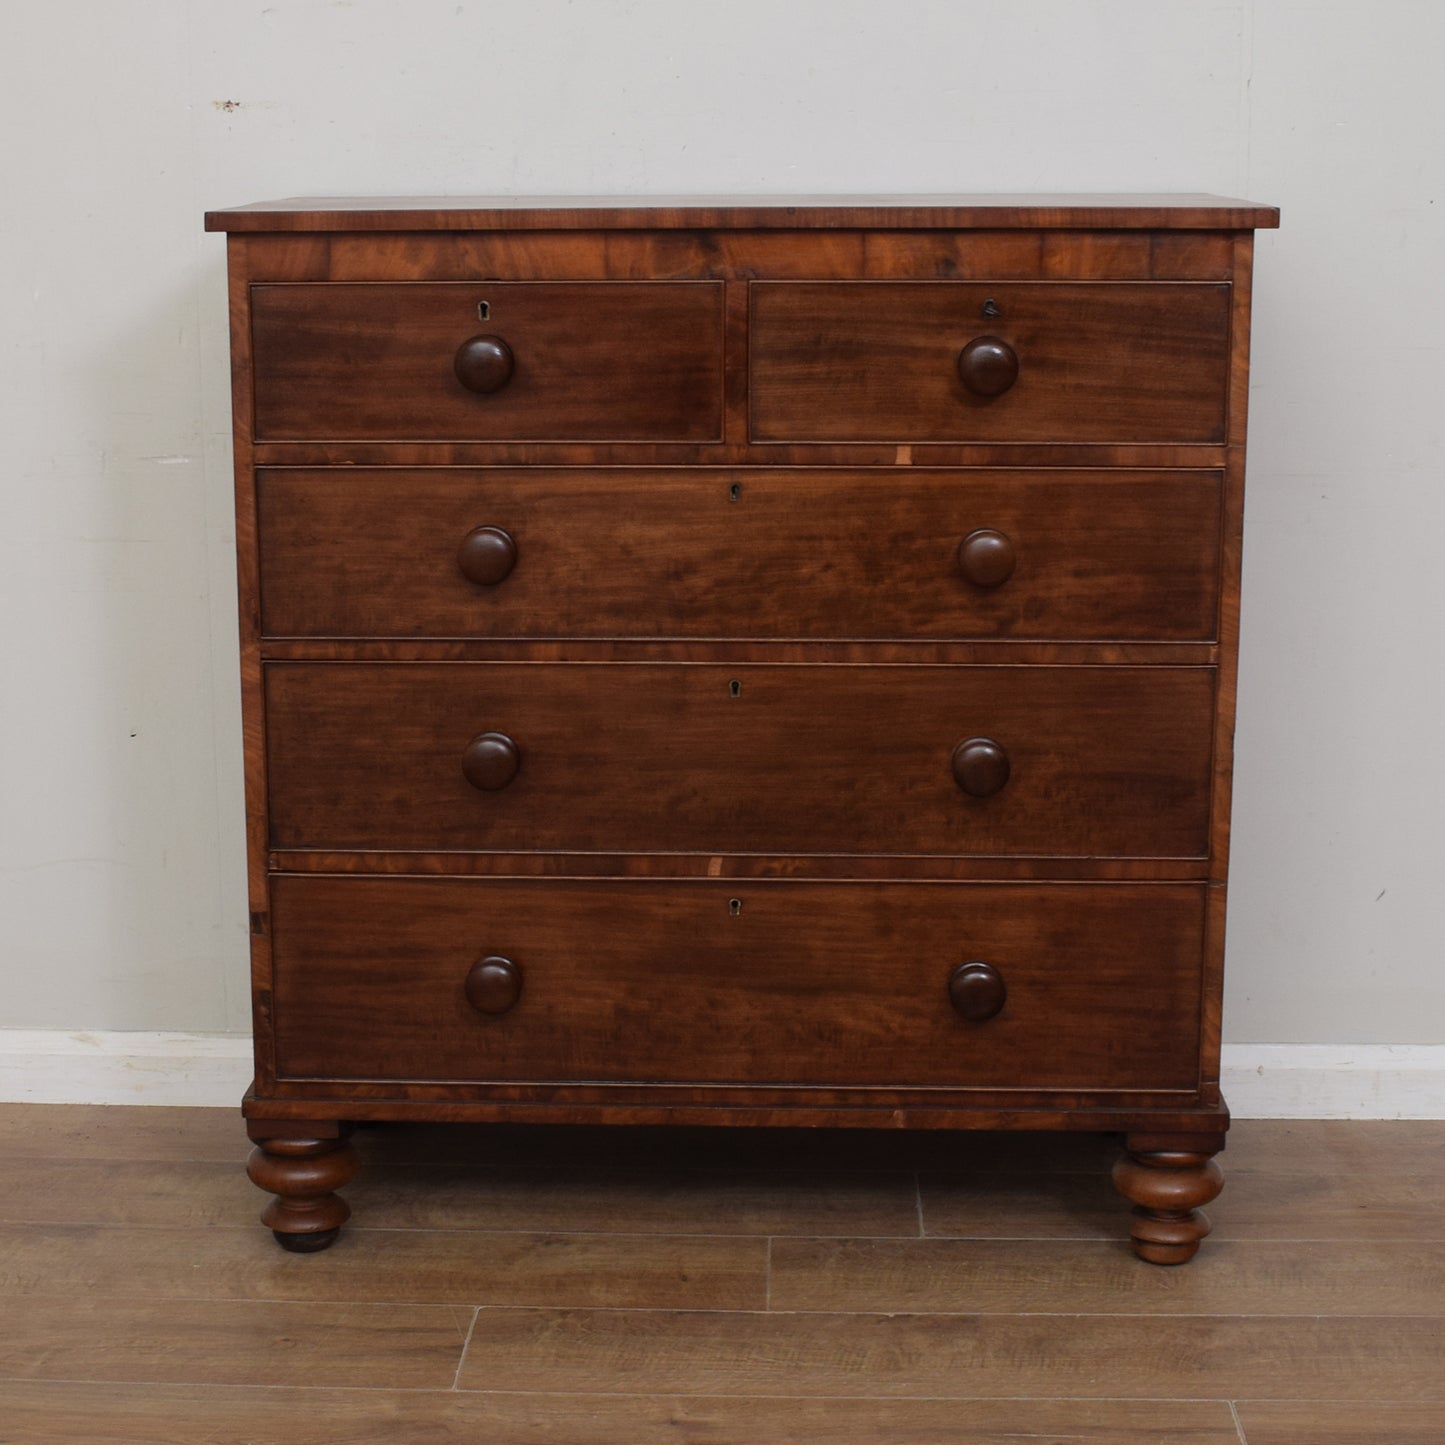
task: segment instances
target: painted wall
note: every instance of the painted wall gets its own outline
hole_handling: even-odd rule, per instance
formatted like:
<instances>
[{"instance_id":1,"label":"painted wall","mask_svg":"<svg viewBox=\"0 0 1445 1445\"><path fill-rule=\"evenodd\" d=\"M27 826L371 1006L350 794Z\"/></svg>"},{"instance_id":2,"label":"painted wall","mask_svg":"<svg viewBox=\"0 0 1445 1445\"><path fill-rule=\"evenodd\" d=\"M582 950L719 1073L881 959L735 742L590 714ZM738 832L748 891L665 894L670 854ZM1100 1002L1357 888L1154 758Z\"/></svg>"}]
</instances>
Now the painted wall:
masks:
<instances>
[{"instance_id":1,"label":"painted wall","mask_svg":"<svg viewBox=\"0 0 1445 1445\"><path fill-rule=\"evenodd\" d=\"M300 193L1216 190L1281 205L1285 229L1260 238L1227 1038L1237 1042L1429 1042L1445 1037L1442 673L1445 507L1445 106L1436 66L1445 44L1445 7L1432 0L1021 0L1008 6L969 0L600 0L596 2L60 0L5 10L0 156L0 649L0 1027L244 1031L247 1018L222 239L200 231L204 208Z\"/></svg>"}]
</instances>

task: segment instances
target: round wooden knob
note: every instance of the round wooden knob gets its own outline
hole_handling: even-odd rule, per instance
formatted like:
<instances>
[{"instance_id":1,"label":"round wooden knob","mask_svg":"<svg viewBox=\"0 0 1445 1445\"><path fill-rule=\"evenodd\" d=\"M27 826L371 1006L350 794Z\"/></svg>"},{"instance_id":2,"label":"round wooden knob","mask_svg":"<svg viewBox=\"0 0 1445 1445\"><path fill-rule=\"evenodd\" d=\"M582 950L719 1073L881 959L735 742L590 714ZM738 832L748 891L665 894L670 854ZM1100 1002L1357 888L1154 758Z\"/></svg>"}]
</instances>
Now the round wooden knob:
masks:
<instances>
[{"instance_id":1,"label":"round wooden knob","mask_svg":"<svg viewBox=\"0 0 1445 1445\"><path fill-rule=\"evenodd\" d=\"M952 971L948 983L949 998L954 1008L962 1017L975 1022L982 1022L994 1018L1003 1008L1007 997L1007 988L1001 975L992 965L979 961L971 961L959 965Z\"/></svg>"},{"instance_id":2,"label":"round wooden knob","mask_svg":"<svg viewBox=\"0 0 1445 1445\"><path fill-rule=\"evenodd\" d=\"M491 1015L503 1014L515 1006L520 997L522 989L522 977L520 968L508 958L494 955L485 957L473 964L466 977L464 985L467 1001L479 1012Z\"/></svg>"},{"instance_id":3,"label":"round wooden knob","mask_svg":"<svg viewBox=\"0 0 1445 1445\"><path fill-rule=\"evenodd\" d=\"M515 777L520 767L521 755L516 743L507 735L496 732L487 732L478 735L471 740L463 753L462 770L467 781L475 788L485 791L497 791L506 787Z\"/></svg>"},{"instance_id":4,"label":"round wooden knob","mask_svg":"<svg viewBox=\"0 0 1445 1445\"><path fill-rule=\"evenodd\" d=\"M495 335L477 335L462 343L455 356L454 368L458 381L468 390L478 394L492 394L504 388L512 378L514 367L513 352L505 340Z\"/></svg>"},{"instance_id":5,"label":"round wooden knob","mask_svg":"<svg viewBox=\"0 0 1445 1445\"><path fill-rule=\"evenodd\" d=\"M517 548L513 539L505 530L491 526L480 526L469 532L458 547L457 562L462 574L472 583L484 586L496 585L505 579L512 571L517 559Z\"/></svg>"},{"instance_id":6,"label":"round wooden knob","mask_svg":"<svg viewBox=\"0 0 1445 1445\"><path fill-rule=\"evenodd\" d=\"M989 738L975 737L960 742L953 752L951 762L953 775L957 784L964 792L979 798L989 797L999 792L1010 779L1010 762L1006 751L1001 745Z\"/></svg>"},{"instance_id":7,"label":"round wooden knob","mask_svg":"<svg viewBox=\"0 0 1445 1445\"><path fill-rule=\"evenodd\" d=\"M988 588L997 587L1009 579L1014 572L1016 561L1014 545L1006 534L992 529L978 529L967 535L957 548L957 561L960 572L968 580L978 586Z\"/></svg>"},{"instance_id":8,"label":"round wooden knob","mask_svg":"<svg viewBox=\"0 0 1445 1445\"><path fill-rule=\"evenodd\" d=\"M960 352L957 363L959 375L965 387L979 397L995 397L1009 390L1017 379L1019 372L1019 360L1016 352L1007 342L996 336L982 336L971 341Z\"/></svg>"}]
</instances>

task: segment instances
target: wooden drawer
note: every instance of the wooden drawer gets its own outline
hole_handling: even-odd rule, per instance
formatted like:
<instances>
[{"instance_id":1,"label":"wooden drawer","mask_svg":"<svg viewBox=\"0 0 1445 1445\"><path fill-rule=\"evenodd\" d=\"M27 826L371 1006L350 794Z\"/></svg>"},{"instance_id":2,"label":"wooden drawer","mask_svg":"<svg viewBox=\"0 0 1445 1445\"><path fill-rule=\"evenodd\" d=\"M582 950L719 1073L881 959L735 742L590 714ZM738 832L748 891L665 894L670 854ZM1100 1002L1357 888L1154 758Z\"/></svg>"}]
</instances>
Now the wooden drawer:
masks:
<instances>
[{"instance_id":1,"label":"wooden drawer","mask_svg":"<svg viewBox=\"0 0 1445 1445\"><path fill-rule=\"evenodd\" d=\"M287 877L272 882L277 1062L282 1077L325 1079L750 1083L981 1088L1196 1089L1204 890L1197 886L609 882ZM994 1018L964 1019L950 1002L950 977L965 962L986 962L1002 980L1007 995ZM519 997L503 1014L481 1013L468 1002L465 983L472 966L487 955L507 959L521 982ZM505 1007L512 993L494 986L484 1000Z\"/></svg>"},{"instance_id":2,"label":"wooden drawer","mask_svg":"<svg viewBox=\"0 0 1445 1445\"><path fill-rule=\"evenodd\" d=\"M1225 437L1230 288L1227 284L1161 283L756 282L751 287L750 378L751 437L758 442L809 442L1220 443ZM965 349L988 338L1004 343L1017 359L1017 379L999 395L979 395L966 384L960 365ZM975 386L995 387L1008 380L999 357L971 351L962 366Z\"/></svg>"},{"instance_id":3,"label":"wooden drawer","mask_svg":"<svg viewBox=\"0 0 1445 1445\"><path fill-rule=\"evenodd\" d=\"M756 638L987 638L1174 641L1213 638L1215 631L1221 478L1214 472L703 470L400 470L267 468L258 473L263 632L273 637Z\"/></svg>"},{"instance_id":4,"label":"wooden drawer","mask_svg":"<svg viewBox=\"0 0 1445 1445\"><path fill-rule=\"evenodd\" d=\"M717 440L722 432L723 286L715 282L477 283L258 284L251 288L255 440ZM480 334L500 339L510 351L512 372L496 391L481 395L464 387L455 365L461 345ZM505 375L504 363L477 377L489 385Z\"/></svg>"},{"instance_id":5,"label":"wooden drawer","mask_svg":"<svg viewBox=\"0 0 1445 1445\"><path fill-rule=\"evenodd\" d=\"M271 839L276 848L432 850L999 854L1198 857L1206 853L1213 679L1210 668L627 664L272 664L266 670ZM964 791L954 776L956 748L989 738L1008 755L1008 779L978 743L957 763L971 787L1000 788L990 797ZM473 743L484 734L505 735L516 747L521 767L508 782L497 742ZM462 771L470 744L472 770L498 791L473 786Z\"/></svg>"}]
</instances>

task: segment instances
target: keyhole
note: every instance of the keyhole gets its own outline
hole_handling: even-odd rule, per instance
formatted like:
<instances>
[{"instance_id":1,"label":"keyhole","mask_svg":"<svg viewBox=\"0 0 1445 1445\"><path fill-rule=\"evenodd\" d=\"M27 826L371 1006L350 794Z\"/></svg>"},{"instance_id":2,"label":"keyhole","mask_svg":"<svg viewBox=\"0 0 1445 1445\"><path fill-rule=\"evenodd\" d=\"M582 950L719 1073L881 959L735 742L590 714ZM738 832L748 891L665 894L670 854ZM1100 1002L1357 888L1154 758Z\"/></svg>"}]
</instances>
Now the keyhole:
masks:
<instances>
[{"instance_id":1,"label":"keyhole","mask_svg":"<svg viewBox=\"0 0 1445 1445\"><path fill-rule=\"evenodd\" d=\"M478 316L481 321L488 321L490 318L490 303L487 301L482 301L477 304Z\"/></svg>"},{"instance_id":2,"label":"keyhole","mask_svg":"<svg viewBox=\"0 0 1445 1445\"><path fill-rule=\"evenodd\" d=\"M990 298L985 300L982 307L982 314L986 317L997 317L1001 315L1001 311L994 299Z\"/></svg>"},{"instance_id":3,"label":"keyhole","mask_svg":"<svg viewBox=\"0 0 1445 1445\"><path fill-rule=\"evenodd\" d=\"M734 679L729 682L729 691L730 697L736 699L741 697L742 687L740 680Z\"/></svg>"},{"instance_id":4,"label":"keyhole","mask_svg":"<svg viewBox=\"0 0 1445 1445\"><path fill-rule=\"evenodd\" d=\"M731 898L728 902L728 907L729 915L733 917L739 916L742 910L742 901L737 898Z\"/></svg>"},{"instance_id":5,"label":"keyhole","mask_svg":"<svg viewBox=\"0 0 1445 1445\"><path fill-rule=\"evenodd\" d=\"M739 483L732 483L729 488L729 500L736 503L740 498L742 493L742 485Z\"/></svg>"}]
</instances>

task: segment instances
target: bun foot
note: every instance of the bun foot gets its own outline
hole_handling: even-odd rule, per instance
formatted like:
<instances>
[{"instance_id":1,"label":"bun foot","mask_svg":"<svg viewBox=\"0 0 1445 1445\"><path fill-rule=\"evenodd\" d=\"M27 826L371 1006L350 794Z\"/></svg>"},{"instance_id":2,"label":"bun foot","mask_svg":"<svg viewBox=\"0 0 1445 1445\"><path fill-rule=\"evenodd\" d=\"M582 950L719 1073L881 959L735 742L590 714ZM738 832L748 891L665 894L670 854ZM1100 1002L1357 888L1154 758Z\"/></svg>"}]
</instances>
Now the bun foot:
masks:
<instances>
[{"instance_id":1,"label":"bun foot","mask_svg":"<svg viewBox=\"0 0 1445 1445\"><path fill-rule=\"evenodd\" d=\"M318 1252L332 1244L350 1214L349 1205L334 1192L352 1179L360 1166L356 1151L342 1138L307 1138L272 1138L258 1141L246 1169L252 1181L275 1196L262 1210L261 1219L287 1251L302 1253Z\"/></svg>"},{"instance_id":2,"label":"bun foot","mask_svg":"<svg viewBox=\"0 0 1445 1445\"><path fill-rule=\"evenodd\" d=\"M272 1233L277 1243L288 1252L299 1253L308 1253L319 1252L329 1247L340 1234L339 1227L308 1234L290 1234L274 1229Z\"/></svg>"},{"instance_id":3,"label":"bun foot","mask_svg":"<svg viewBox=\"0 0 1445 1445\"><path fill-rule=\"evenodd\" d=\"M1131 1233L1135 1252L1142 1260L1162 1266L1186 1263L1197 1253L1200 1241L1211 1231L1211 1222L1200 1207L1217 1197L1223 1186L1223 1173L1211 1157L1224 1141L1211 1138L1196 1141L1191 1148L1159 1148L1131 1139L1126 1142L1127 1157L1119 1161L1112 1172L1116 1188L1135 1204Z\"/></svg>"},{"instance_id":4,"label":"bun foot","mask_svg":"<svg viewBox=\"0 0 1445 1445\"><path fill-rule=\"evenodd\" d=\"M1187 1262L1197 1253L1202 1239L1213 1227L1203 1210L1192 1210L1177 1219L1160 1218L1150 1214L1140 1207L1136 1207L1131 1232L1134 1251L1139 1258L1157 1265L1175 1265Z\"/></svg>"}]
</instances>

